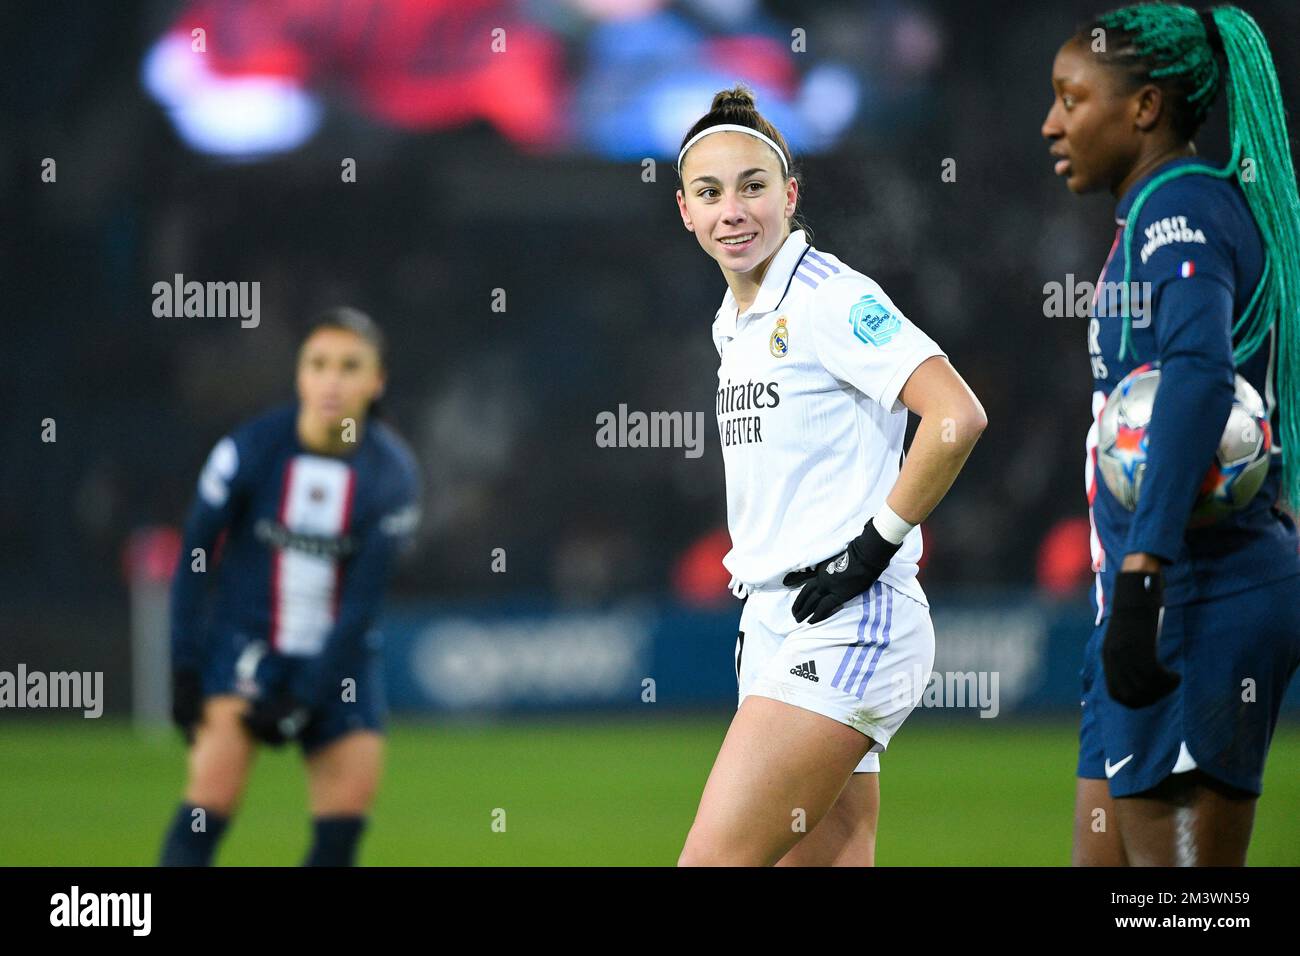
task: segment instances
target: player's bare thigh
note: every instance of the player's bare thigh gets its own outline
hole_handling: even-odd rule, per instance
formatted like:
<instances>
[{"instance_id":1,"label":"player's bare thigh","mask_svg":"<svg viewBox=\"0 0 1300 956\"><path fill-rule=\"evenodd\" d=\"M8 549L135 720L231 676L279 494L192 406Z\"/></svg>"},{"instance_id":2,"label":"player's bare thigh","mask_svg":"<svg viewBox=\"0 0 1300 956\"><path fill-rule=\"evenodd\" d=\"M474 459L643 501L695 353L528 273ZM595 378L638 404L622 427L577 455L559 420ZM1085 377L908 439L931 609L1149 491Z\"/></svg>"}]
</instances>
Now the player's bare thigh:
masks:
<instances>
[{"instance_id":1,"label":"player's bare thigh","mask_svg":"<svg viewBox=\"0 0 1300 956\"><path fill-rule=\"evenodd\" d=\"M844 789L853 771L873 742L867 736L826 716L769 698L753 695L745 697L733 720L711 771L678 865L771 865L781 859L806 833L815 829Z\"/></svg>"},{"instance_id":2,"label":"player's bare thigh","mask_svg":"<svg viewBox=\"0 0 1300 956\"><path fill-rule=\"evenodd\" d=\"M307 761L309 803L312 816L364 815L368 810L377 791L383 768L383 735L372 731L354 731L312 752Z\"/></svg>"},{"instance_id":3,"label":"player's bare thigh","mask_svg":"<svg viewBox=\"0 0 1300 956\"><path fill-rule=\"evenodd\" d=\"M1110 795L1108 782L1104 779L1077 778L1072 861L1073 866L1128 866L1116 810L1116 802Z\"/></svg>"},{"instance_id":4,"label":"player's bare thigh","mask_svg":"<svg viewBox=\"0 0 1300 956\"><path fill-rule=\"evenodd\" d=\"M205 699L202 718L195 730L195 737L188 756L188 780L185 796L188 803L228 816L234 812L242 795L256 752L256 743L240 720L249 705L245 698L235 695L218 695Z\"/></svg>"},{"instance_id":5,"label":"player's bare thigh","mask_svg":"<svg viewBox=\"0 0 1300 956\"><path fill-rule=\"evenodd\" d=\"M874 866L880 797L879 773L854 773L830 810L817 826L801 840L778 862L777 866Z\"/></svg>"},{"instance_id":6,"label":"player's bare thigh","mask_svg":"<svg viewBox=\"0 0 1300 956\"><path fill-rule=\"evenodd\" d=\"M1128 862L1136 866L1245 866L1258 797L1224 785L1198 770L1168 776L1159 786L1141 794L1116 800L1117 818Z\"/></svg>"}]
</instances>

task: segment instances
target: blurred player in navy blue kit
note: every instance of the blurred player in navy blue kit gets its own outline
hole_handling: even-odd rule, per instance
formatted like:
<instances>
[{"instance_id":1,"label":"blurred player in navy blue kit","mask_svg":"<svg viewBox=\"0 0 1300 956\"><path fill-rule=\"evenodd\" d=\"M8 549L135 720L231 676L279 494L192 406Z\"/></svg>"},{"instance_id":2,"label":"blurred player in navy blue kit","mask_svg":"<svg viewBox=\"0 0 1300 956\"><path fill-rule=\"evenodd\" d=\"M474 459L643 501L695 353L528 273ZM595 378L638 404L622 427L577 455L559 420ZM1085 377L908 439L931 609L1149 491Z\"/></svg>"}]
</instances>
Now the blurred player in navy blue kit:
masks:
<instances>
[{"instance_id":1,"label":"blurred player in navy blue kit","mask_svg":"<svg viewBox=\"0 0 1300 956\"><path fill-rule=\"evenodd\" d=\"M241 797L258 743L276 746L295 740L305 756L314 838L305 865L351 865L382 768L384 703L379 649L371 630L393 562L418 520L419 479L415 460L395 431L369 415L385 384L382 333L368 315L342 307L318 316L299 351L296 401L247 422L217 443L202 469L172 590L173 717L190 743L188 783L162 852L162 865L208 865ZM204 613L207 582L216 578L211 614Z\"/></svg>"},{"instance_id":2,"label":"blurred player in navy blue kit","mask_svg":"<svg viewBox=\"0 0 1300 956\"><path fill-rule=\"evenodd\" d=\"M1204 13L1170 4L1139 4L1100 16L1059 49L1053 68L1054 102L1042 127L1059 174L1075 194L1106 188L1118 199L1116 236L1101 276L1122 294L1094 297L1087 335L1095 389L1087 466L1098 623L1085 652L1074 844L1076 865L1244 865L1265 761L1282 698L1300 657L1300 562L1295 524L1276 507L1281 489L1295 503L1300 475L1293 457L1283 468L1282 447L1300 448L1300 412L1296 391L1300 282L1300 209L1278 84L1266 41L1251 17L1231 6ZM1208 527L1189 527L1189 516L1232 407L1236 372L1263 395L1275 439L1267 481L1247 507ZM1146 473L1135 513L1125 510L1097 475L1097 417L1111 389L1136 366L1159 361L1162 374L1149 424ZM1232 157L1223 169L1198 159L1192 139L1220 91L1228 103Z\"/></svg>"}]
</instances>

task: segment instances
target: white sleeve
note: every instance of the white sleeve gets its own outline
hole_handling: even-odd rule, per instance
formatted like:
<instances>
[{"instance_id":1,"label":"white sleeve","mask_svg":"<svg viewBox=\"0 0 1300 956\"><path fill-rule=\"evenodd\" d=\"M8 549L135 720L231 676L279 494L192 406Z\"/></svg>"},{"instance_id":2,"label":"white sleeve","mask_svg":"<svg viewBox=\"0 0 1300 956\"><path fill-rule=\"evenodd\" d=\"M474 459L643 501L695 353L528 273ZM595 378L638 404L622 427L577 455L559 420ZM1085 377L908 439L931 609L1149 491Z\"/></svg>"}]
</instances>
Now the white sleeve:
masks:
<instances>
[{"instance_id":1,"label":"white sleeve","mask_svg":"<svg viewBox=\"0 0 1300 956\"><path fill-rule=\"evenodd\" d=\"M847 272L831 276L820 284L814 294L812 339L819 358L826 369L837 379L861 391L891 413L903 408L897 397L913 371L929 357L947 355L930 337L900 312L876 282L860 274Z\"/></svg>"}]
</instances>

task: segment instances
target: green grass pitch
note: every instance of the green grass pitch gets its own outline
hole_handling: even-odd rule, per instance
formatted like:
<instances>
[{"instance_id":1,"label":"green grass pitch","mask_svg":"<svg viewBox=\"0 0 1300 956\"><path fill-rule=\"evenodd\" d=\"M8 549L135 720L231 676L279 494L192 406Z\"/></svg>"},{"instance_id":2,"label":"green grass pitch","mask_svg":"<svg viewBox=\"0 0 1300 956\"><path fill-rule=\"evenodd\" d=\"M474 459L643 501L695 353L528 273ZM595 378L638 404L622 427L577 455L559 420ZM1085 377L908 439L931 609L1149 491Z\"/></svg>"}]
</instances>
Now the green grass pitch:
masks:
<instances>
[{"instance_id":1,"label":"green grass pitch","mask_svg":"<svg viewBox=\"0 0 1300 956\"><path fill-rule=\"evenodd\" d=\"M613 717L515 721L481 725L395 722L391 728L386 773L362 851L362 863L373 865L670 865L674 863L729 715L668 717L651 721ZM1065 865L1069 858L1076 729L1070 721L913 721L900 732L884 759L878 861L882 865ZM102 720L52 723L8 722L0 728L0 865L151 865L179 797L185 756L177 735L141 740L123 723ZM302 860L309 834L302 769L296 750L261 753L244 804L219 853L219 864L292 865ZM1281 724L1272 747L1250 858L1253 865L1300 865L1300 724ZM504 810L504 833L492 829L496 810Z\"/></svg>"}]
</instances>

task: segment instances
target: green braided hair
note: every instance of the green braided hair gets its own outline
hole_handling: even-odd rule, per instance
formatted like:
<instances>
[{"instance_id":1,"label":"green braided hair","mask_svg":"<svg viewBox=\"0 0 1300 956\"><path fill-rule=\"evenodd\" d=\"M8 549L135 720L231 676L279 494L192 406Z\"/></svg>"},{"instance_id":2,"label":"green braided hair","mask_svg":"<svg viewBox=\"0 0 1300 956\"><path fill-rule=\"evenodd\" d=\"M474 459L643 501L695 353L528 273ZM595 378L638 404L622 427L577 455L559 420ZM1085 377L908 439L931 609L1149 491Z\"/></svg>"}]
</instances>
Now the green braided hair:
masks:
<instances>
[{"instance_id":1,"label":"green braided hair","mask_svg":"<svg viewBox=\"0 0 1300 956\"><path fill-rule=\"evenodd\" d=\"M1190 140L1201 125L1221 88L1226 89L1231 156L1222 170L1187 165L1156 175L1137 195L1126 220L1124 238L1124 300L1120 360L1133 349L1127 292L1130 288L1131 242L1143 203L1159 186L1180 175L1205 174L1238 180L1263 241L1265 263L1258 285L1244 313L1233 323L1234 361L1238 366L1256 353L1276 325L1279 339L1278 390L1284 466L1283 493L1293 506L1300 504L1300 203L1279 83L1267 41L1254 19L1240 8L1225 6L1199 13L1190 7L1168 3L1141 3L1105 13L1079 32L1086 41L1098 27L1104 31L1107 50L1094 54L1103 62L1126 72L1134 86L1150 82L1160 86L1171 111L1172 128L1179 137Z\"/></svg>"}]
</instances>

